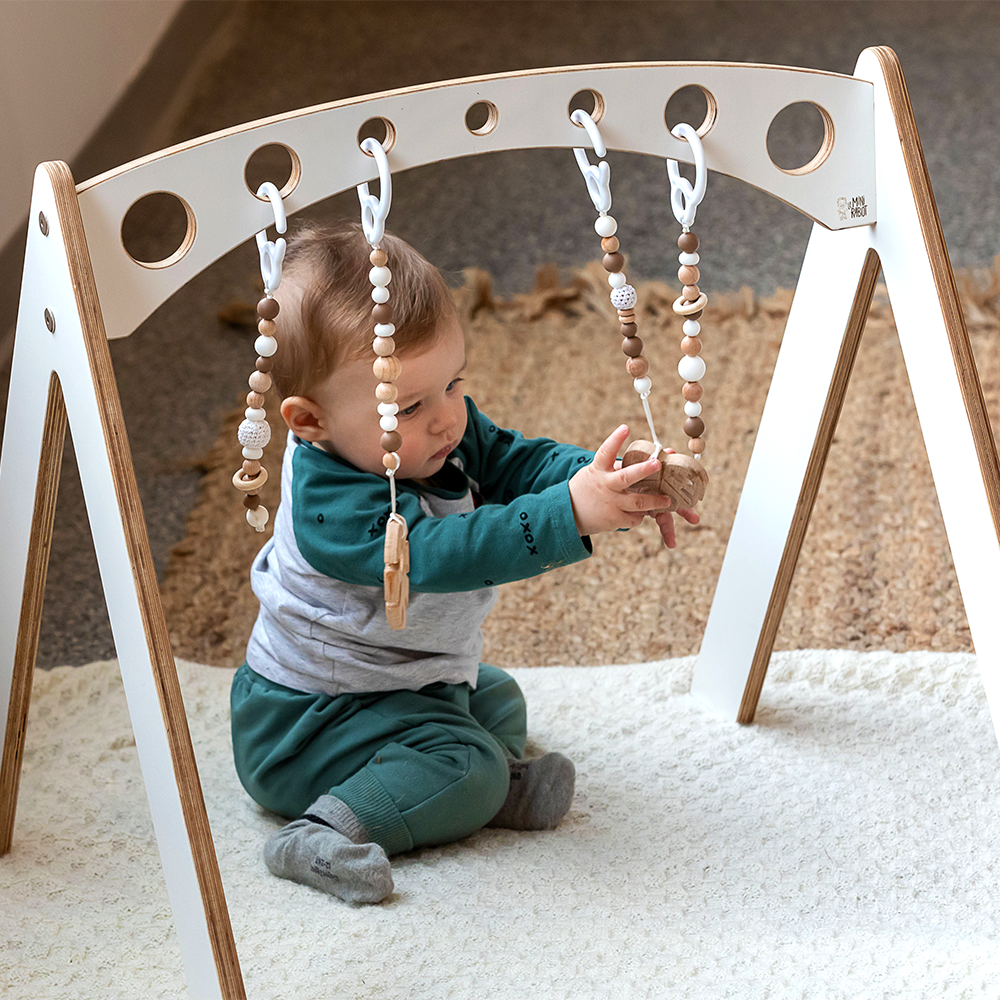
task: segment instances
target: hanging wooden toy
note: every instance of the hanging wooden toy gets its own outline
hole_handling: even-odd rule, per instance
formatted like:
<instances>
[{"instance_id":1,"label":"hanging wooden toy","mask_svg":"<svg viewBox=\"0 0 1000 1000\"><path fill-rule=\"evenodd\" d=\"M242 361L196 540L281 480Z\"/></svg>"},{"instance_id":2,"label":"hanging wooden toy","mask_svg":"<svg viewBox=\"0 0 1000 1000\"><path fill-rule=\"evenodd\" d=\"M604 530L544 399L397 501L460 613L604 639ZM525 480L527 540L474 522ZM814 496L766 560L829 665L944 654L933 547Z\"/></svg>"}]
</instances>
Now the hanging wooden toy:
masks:
<instances>
[{"instance_id":1,"label":"hanging wooden toy","mask_svg":"<svg viewBox=\"0 0 1000 1000\"><path fill-rule=\"evenodd\" d=\"M268 480L268 473L261 463L264 448L270 440L271 432L264 407L265 393L270 389L274 355L278 346L276 338L279 305L273 296L280 283L286 242L281 236L274 242L267 240L266 229L256 234L264 293L257 306L258 330L255 347L258 356L254 371L249 378L250 391L246 398L245 418L237 431L244 461L233 477L233 485L244 494L243 502L248 523L258 532L263 532L269 517L268 510L260 502L260 490ZM286 215L280 194L274 183L266 182L258 188L257 197L269 199L273 208L277 233L285 233L287 226Z\"/></svg>"},{"instance_id":2,"label":"hanging wooden toy","mask_svg":"<svg viewBox=\"0 0 1000 1000\"><path fill-rule=\"evenodd\" d=\"M376 139L368 138L361 143L361 149L371 154L378 164L380 187L378 199L370 194L367 182L357 186L361 206L363 232L371 248L369 277L372 287L373 348L376 355L372 370L379 381L375 391L383 452L383 463L390 486L390 514L384 542L384 593L387 621L393 630L405 629L409 595L409 547L407 522L397 511L395 475L400 466L399 449L403 441L398 429L398 390L394 384L401 374L402 365L395 353L393 314L388 287L392 277L387 254L380 245L384 236L385 222L391 203L391 176L384 148Z\"/></svg>"}]
</instances>

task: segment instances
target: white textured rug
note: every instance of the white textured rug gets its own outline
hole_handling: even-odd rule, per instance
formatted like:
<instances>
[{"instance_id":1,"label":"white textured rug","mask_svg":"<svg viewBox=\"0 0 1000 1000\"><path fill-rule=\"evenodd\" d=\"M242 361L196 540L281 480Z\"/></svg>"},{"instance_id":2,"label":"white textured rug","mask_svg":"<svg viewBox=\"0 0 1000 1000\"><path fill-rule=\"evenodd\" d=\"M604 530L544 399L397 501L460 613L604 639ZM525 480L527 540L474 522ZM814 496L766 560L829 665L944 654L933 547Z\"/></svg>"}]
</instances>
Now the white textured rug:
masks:
<instances>
[{"instance_id":1,"label":"white textured rug","mask_svg":"<svg viewBox=\"0 0 1000 1000\"><path fill-rule=\"evenodd\" d=\"M529 834L490 830L446 848L416 852L395 861L396 894L384 904L360 909L268 875L260 858L260 845L276 824L243 794L230 762L227 670L180 663L180 674L249 997L334 997L346 1000L631 1000L635 998L989 999L1000 995L1000 901L997 886L1000 834L999 756L974 657L960 654L866 654L810 651L776 654L755 726L742 727L707 716L687 693L692 659L627 666L515 671L528 697L536 743L571 754L578 766L578 797L567 821L556 832ZM176 998L187 995L117 667L114 663L36 673L14 848L0 863L0 992L5 998Z\"/></svg>"}]
</instances>

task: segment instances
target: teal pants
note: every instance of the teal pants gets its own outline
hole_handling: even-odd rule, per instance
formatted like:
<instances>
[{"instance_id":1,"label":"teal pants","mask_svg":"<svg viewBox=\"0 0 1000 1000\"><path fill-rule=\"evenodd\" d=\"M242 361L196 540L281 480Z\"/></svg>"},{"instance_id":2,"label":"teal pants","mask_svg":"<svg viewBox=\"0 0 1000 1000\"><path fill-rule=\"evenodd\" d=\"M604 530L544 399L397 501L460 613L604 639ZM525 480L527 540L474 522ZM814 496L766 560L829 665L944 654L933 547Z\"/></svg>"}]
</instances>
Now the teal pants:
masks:
<instances>
[{"instance_id":1,"label":"teal pants","mask_svg":"<svg viewBox=\"0 0 1000 1000\"><path fill-rule=\"evenodd\" d=\"M462 839L484 826L503 805L509 786L508 759L523 757L526 739L526 711L522 693L513 678L498 668L480 664L477 686L436 683L422 689L333 696L296 691L263 678L245 664L236 673L230 693L234 757L238 776L250 796L265 808L289 818L299 818L320 795L331 794L347 804L387 855Z\"/></svg>"}]
</instances>

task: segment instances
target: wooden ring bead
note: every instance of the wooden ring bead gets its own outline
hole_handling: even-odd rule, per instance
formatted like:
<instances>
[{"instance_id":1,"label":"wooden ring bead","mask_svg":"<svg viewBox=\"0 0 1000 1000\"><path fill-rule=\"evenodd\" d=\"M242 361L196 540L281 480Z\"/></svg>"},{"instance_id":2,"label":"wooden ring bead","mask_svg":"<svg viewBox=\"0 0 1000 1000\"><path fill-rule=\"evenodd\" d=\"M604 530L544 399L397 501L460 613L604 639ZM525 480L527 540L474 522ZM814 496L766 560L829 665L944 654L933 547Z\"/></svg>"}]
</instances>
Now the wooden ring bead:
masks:
<instances>
[{"instance_id":1,"label":"wooden ring bead","mask_svg":"<svg viewBox=\"0 0 1000 1000\"><path fill-rule=\"evenodd\" d=\"M233 485L239 490L248 493L256 493L267 482L268 476L266 469L261 468L259 472L255 477L248 479L243 478L243 470L242 468L233 475Z\"/></svg>"},{"instance_id":2,"label":"wooden ring bead","mask_svg":"<svg viewBox=\"0 0 1000 1000\"><path fill-rule=\"evenodd\" d=\"M708 303L708 296L702 291L697 299L693 301L686 300L683 295L677 298L674 302L672 308L675 313L681 315L688 317L697 312L701 312Z\"/></svg>"}]
</instances>

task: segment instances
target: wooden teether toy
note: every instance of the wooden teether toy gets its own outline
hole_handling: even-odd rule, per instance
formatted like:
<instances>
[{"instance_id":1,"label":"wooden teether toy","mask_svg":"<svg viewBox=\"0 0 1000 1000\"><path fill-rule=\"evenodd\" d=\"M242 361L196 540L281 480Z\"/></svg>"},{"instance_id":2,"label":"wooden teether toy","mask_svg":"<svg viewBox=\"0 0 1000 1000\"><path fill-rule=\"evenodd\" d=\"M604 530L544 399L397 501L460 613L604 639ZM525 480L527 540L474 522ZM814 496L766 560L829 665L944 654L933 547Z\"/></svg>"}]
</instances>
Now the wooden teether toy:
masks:
<instances>
[{"instance_id":1,"label":"wooden teether toy","mask_svg":"<svg viewBox=\"0 0 1000 1000\"><path fill-rule=\"evenodd\" d=\"M631 444L622 459L622 468L647 461L655 456L660 460L660 470L631 487L631 492L670 496L671 502L668 509L675 511L692 508L703 498L708 481L708 476L700 462L695 458L675 453L667 453L649 441L637 440Z\"/></svg>"}]
</instances>

